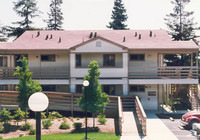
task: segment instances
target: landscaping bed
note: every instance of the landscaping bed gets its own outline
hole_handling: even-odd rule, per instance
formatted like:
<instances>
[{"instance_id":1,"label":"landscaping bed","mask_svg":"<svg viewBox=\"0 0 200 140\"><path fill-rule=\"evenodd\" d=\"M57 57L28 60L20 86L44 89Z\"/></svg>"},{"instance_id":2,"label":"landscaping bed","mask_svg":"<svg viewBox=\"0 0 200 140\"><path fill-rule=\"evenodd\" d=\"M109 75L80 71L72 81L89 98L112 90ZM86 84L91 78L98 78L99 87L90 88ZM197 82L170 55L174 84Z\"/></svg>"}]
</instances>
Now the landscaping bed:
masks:
<instances>
[{"instance_id":1,"label":"landscaping bed","mask_svg":"<svg viewBox=\"0 0 200 140\"><path fill-rule=\"evenodd\" d=\"M68 125L69 123L70 128L65 130L59 129L60 124L63 122L63 118L58 118L51 121L52 122L52 126L49 127L49 129L44 129L42 125L41 127L42 129L41 131L42 135L50 134L65 133L69 133L73 131L74 129L73 124L76 122L82 123L82 129L85 128L85 119L83 118L76 118L70 117L64 119L67 123ZM9 132L8 133L4 133L0 134L4 139L7 138L11 138L18 137L21 135L25 136L29 136L29 131L23 131L19 130L20 126L25 123L23 122L25 121L19 121L18 123L18 127L16 121L12 120L9 122L11 123L11 127ZM105 125L101 125L98 121L98 118L96 118L95 121L95 127L97 127L99 128L99 132L114 133L115 133L114 119L112 118L106 118L107 121ZM36 125L35 119L27 119L27 123L28 121L32 126L34 130L35 128L35 123ZM93 125L93 118L88 118L88 124L89 130Z\"/></svg>"}]
</instances>

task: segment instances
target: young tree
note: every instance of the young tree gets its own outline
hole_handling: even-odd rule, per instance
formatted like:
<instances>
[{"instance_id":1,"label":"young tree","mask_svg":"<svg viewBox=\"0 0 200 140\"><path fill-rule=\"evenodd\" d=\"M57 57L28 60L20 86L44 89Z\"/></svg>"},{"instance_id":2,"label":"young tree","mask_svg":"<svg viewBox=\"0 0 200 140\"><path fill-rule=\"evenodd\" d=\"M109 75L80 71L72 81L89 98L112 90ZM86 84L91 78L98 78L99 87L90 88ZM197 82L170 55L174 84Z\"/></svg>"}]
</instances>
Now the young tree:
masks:
<instances>
[{"instance_id":1,"label":"young tree","mask_svg":"<svg viewBox=\"0 0 200 140\"><path fill-rule=\"evenodd\" d=\"M30 26L33 22L31 19L35 17L39 16L40 11L38 10L37 6L37 2L34 0L17 0L17 2L14 2L14 8L13 8L16 13L17 14L24 19L21 21L13 22L13 24L17 24L19 26L17 27L8 26L7 29L8 35L9 37L12 36L18 37L22 34L27 30L32 30L36 29Z\"/></svg>"},{"instance_id":2,"label":"young tree","mask_svg":"<svg viewBox=\"0 0 200 140\"><path fill-rule=\"evenodd\" d=\"M97 62L96 61L92 61L89 65L88 67L91 68L88 71L89 74L86 74L84 78L84 80L88 80L89 82L89 86L87 88L87 100L86 98L87 104L87 110L93 114L93 128L94 126L94 114L97 113L103 113L105 110L106 105L109 103L109 99L107 94L101 91L101 86L98 80L98 78L100 75L99 66ZM83 97L82 97L78 100L78 104L84 111L85 109L85 87L82 88L83 92Z\"/></svg>"},{"instance_id":3,"label":"young tree","mask_svg":"<svg viewBox=\"0 0 200 140\"><path fill-rule=\"evenodd\" d=\"M60 30L62 29L61 25L64 23L62 22L63 20L64 19L62 15L64 14L61 12L61 4L63 3L62 0L52 0L50 6L50 13L48 13L49 19L47 21L47 25L49 30Z\"/></svg>"},{"instance_id":4,"label":"young tree","mask_svg":"<svg viewBox=\"0 0 200 140\"><path fill-rule=\"evenodd\" d=\"M128 29L126 27L128 26L123 22L127 21L128 17L126 13L126 10L123 3L122 4L122 0L115 0L113 9L111 18L113 21L108 23L110 24L106 27L108 28L116 30L124 29Z\"/></svg>"},{"instance_id":5,"label":"young tree","mask_svg":"<svg viewBox=\"0 0 200 140\"><path fill-rule=\"evenodd\" d=\"M28 103L28 99L30 96L32 94L36 92L41 92L42 90L42 89L39 82L37 82L33 80L32 79L32 72L30 72L28 65L28 61L25 56L24 58L23 56L22 63L22 67L17 67L17 72L13 74L18 77L19 77L19 84L16 88L17 92L18 90L19 92L18 100L20 105L21 110L25 111L25 123L26 121L27 111Z\"/></svg>"},{"instance_id":6,"label":"young tree","mask_svg":"<svg viewBox=\"0 0 200 140\"><path fill-rule=\"evenodd\" d=\"M195 32L194 32L196 28L195 25L198 23L194 23L193 20L194 18L190 16L192 16L194 12L189 12L185 10L185 6L191 1L189 0L173 0L170 2L174 5L173 12L173 13L168 14L164 20L166 21L166 25L167 25L170 31L169 33L175 41L176 40L190 40L195 38Z\"/></svg>"}]
</instances>

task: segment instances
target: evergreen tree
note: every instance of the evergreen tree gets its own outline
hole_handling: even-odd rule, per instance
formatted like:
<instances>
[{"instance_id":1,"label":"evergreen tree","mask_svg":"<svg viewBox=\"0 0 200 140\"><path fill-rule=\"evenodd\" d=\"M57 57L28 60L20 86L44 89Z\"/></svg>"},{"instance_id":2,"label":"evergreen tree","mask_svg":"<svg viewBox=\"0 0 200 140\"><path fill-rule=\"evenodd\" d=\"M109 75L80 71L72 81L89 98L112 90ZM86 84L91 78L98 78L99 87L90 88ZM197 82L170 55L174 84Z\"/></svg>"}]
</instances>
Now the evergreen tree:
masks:
<instances>
[{"instance_id":1,"label":"evergreen tree","mask_svg":"<svg viewBox=\"0 0 200 140\"><path fill-rule=\"evenodd\" d=\"M7 38L5 36L4 27L0 28L0 42L6 42L7 40Z\"/></svg>"},{"instance_id":2,"label":"evergreen tree","mask_svg":"<svg viewBox=\"0 0 200 140\"><path fill-rule=\"evenodd\" d=\"M192 16L194 12L191 12L185 11L185 6L191 1L189 0L174 0L170 2L174 5L173 12L173 13L168 14L164 20L166 21L166 25L167 25L170 31L169 33L175 41L176 40L190 40L195 38L195 31L194 33L196 23L193 22L194 17L190 17Z\"/></svg>"},{"instance_id":3,"label":"evergreen tree","mask_svg":"<svg viewBox=\"0 0 200 140\"><path fill-rule=\"evenodd\" d=\"M28 99L30 96L32 94L36 92L41 92L42 90L42 89L39 82L37 82L33 80L32 79L32 72L30 72L28 65L28 61L25 56L24 58L23 56L22 63L22 67L17 67L17 72L13 74L18 77L19 77L19 84L16 88L17 92L18 90L19 92L18 100L20 105L21 110L25 111L25 117L28 116L27 115ZM25 119L25 123L26 122L26 118Z\"/></svg>"},{"instance_id":4,"label":"evergreen tree","mask_svg":"<svg viewBox=\"0 0 200 140\"><path fill-rule=\"evenodd\" d=\"M98 78L100 75L99 66L97 62L96 61L92 61L88 66L90 69L88 70L89 74L85 75L84 80L88 80L89 82L89 86L87 88L87 110L93 114L93 120L94 120L94 114L97 113L103 113L105 110L106 105L109 103L109 99L107 94L106 93L102 93L101 88L101 86L98 80ZM78 100L78 104L84 111L85 109L85 87L83 87L83 97L82 97ZM94 123L95 121L93 121L93 126L94 128Z\"/></svg>"},{"instance_id":5,"label":"evergreen tree","mask_svg":"<svg viewBox=\"0 0 200 140\"><path fill-rule=\"evenodd\" d=\"M111 19L114 21L110 22L109 21L109 25L107 27L111 29L118 30L123 29L127 29L126 27L128 26L123 22L127 21L128 17L126 13L126 10L123 3L122 4L122 0L115 0L113 9Z\"/></svg>"},{"instance_id":6,"label":"evergreen tree","mask_svg":"<svg viewBox=\"0 0 200 140\"><path fill-rule=\"evenodd\" d=\"M195 28L196 23L193 22L194 17L190 17L192 16L194 12L191 12L185 11L185 7L188 3L189 5L190 0L174 0L170 2L174 5L173 12L173 13L168 14L164 20L166 21L166 24L170 30L169 33L175 41L182 40L191 40L191 39L195 41L195 32L196 26ZM175 55L169 54L164 56L167 65L170 66L190 66L190 55L186 55L180 54L182 55Z\"/></svg>"},{"instance_id":7,"label":"evergreen tree","mask_svg":"<svg viewBox=\"0 0 200 140\"><path fill-rule=\"evenodd\" d=\"M32 18L37 17L40 12L37 7L37 2L34 0L17 0L17 2L14 2L14 8L13 8L17 15L18 15L24 19L21 21L14 22L12 23L19 26L17 28L16 26L14 27L10 26L6 27L7 33L9 37L12 36L18 37L22 34L27 30L35 30L35 28L31 27L32 22L33 24Z\"/></svg>"},{"instance_id":8,"label":"evergreen tree","mask_svg":"<svg viewBox=\"0 0 200 140\"><path fill-rule=\"evenodd\" d=\"M61 12L61 4L63 3L62 0L52 0L50 6L50 13L48 13L49 19L48 18L47 23L48 29L53 30L61 30L62 27L60 26L64 23L62 22L64 18L63 17L62 15L64 14Z\"/></svg>"}]
</instances>

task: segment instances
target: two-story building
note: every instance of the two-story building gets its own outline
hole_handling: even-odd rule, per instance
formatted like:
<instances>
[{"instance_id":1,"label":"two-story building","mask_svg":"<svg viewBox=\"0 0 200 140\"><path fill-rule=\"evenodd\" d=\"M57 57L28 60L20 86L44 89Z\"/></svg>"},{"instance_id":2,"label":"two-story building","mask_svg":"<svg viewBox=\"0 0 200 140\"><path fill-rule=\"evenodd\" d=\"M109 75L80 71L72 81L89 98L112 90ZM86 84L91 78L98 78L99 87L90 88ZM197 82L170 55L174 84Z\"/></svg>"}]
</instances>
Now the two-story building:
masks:
<instances>
[{"instance_id":1,"label":"two-story building","mask_svg":"<svg viewBox=\"0 0 200 140\"><path fill-rule=\"evenodd\" d=\"M44 91L68 92L75 93L81 93L81 90L83 78L88 71L88 66L90 62L94 60L97 61L100 67L101 74L99 80L102 85L102 90L110 95L127 96L139 96L145 109L158 109L160 105L164 102L166 96L172 92L172 85L198 85L198 66L197 59L199 48L193 41L172 41L172 40L165 30L93 30L84 30L80 31L27 31L21 36L13 42L9 43L0 43L0 90L15 90L15 85L17 85L19 80L12 74L16 71L16 67L21 65L21 61L22 56L26 56L28 59L30 69L33 73L33 79L40 82ZM164 59L165 54L171 54L186 55L190 57L189 65L183 66L166 66Z\"/></svg>"}]
</instances>

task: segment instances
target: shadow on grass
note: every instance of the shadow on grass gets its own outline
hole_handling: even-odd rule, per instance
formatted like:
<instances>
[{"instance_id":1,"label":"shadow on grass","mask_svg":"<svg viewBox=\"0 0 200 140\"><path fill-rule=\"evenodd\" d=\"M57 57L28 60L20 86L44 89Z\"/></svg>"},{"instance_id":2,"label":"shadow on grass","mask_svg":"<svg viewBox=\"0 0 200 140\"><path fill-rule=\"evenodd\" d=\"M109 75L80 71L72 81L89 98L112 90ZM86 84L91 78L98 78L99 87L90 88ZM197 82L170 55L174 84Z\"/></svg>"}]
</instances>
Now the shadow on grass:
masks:
<instances>
[{"instance_id":1,"label":"shadow on grass","mask_svg":"<svg viewBox=\"0 0 200 140\"><path fill-rule=\"evenodd\" d=\"M87 132L99 132L99 128L97 127L87 127ZM77 129L72 130L71 134L72 133L81 133L85 132L85 128L82 128L79 130L80 129L76 130Z\"/></svg>"}]
</instances>

